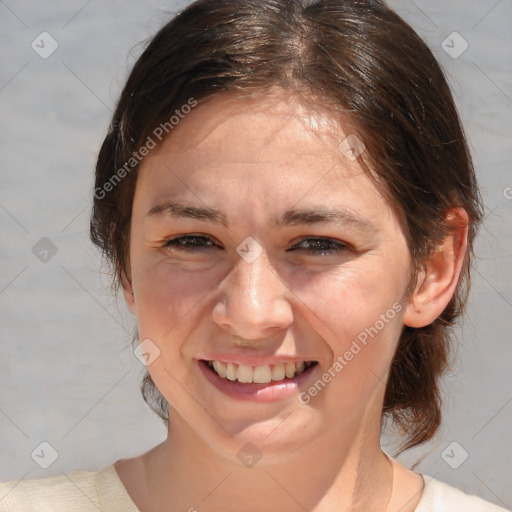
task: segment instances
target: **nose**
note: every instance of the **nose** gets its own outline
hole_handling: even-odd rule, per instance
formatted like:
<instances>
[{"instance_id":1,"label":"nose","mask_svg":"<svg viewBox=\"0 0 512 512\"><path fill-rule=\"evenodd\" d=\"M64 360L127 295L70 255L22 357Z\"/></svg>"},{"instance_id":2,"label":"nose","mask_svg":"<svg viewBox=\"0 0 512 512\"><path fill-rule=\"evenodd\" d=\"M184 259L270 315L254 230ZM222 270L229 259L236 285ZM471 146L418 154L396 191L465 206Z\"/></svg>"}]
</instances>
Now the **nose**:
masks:
<instances>
[{"instance_id":1,"label":"nose","mask_svg":"<svg viewBox=\"0 0 512 512\"><path fill-rule=\"evenodd\" d=\"M224 279L219 288L219 295L212 312L212 319L217 325L231 334L246 340L256 340L271 336L288 329L293 320L292 310L287 296L290 292L263 252L254 262L248 263L240 258L230 272Z\"/></svg>"}]
</instances>

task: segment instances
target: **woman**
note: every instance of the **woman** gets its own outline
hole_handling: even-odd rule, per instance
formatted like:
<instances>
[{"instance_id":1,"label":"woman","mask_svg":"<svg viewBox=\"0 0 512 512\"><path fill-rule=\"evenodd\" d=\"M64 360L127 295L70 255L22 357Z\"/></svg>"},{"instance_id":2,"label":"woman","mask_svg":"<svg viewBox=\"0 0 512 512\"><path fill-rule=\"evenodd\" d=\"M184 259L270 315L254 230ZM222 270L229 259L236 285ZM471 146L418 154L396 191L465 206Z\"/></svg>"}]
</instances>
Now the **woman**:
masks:
<instances>
[{"instance_id":1,"label":"woman","mask_svg":"<svg viewBox=\"0 0 512 512\"><path fill-rule=\"evenodd\" d=\"M2 484L0 510L259 511L498 511L503 509L404 467L381 450L380 435L386 419L403 435L403 451L432 439L442 421L438 381L447 364L450 329L465 307L473 240L482 215L482 207L469 152L445 77L428 48L405 22L380 1L217 0L195 2L162 28L135 64L122 93L98 159L90 237L109 260L127 304L137 320L141 355L149 368L142 387L145 399L169 426L167 440L138 457L122 459L94 473L77 471L68 476Z\"/></svg>"}]
</instances>

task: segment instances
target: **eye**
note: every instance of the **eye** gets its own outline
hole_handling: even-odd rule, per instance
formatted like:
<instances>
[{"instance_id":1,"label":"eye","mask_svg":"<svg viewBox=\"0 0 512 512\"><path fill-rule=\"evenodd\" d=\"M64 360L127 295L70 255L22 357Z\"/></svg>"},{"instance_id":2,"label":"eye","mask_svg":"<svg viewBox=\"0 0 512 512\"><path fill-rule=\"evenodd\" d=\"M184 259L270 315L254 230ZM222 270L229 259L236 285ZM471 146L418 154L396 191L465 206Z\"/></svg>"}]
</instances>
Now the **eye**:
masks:
<instances>
[{"instance_id":1,"label":"eye","mask_svg":"<svg viewBox=\"0 0 512 512\"><path fill-rule=\"evenodd\" d=\"M181 236L171 239L165 241L164 247L169 247L174 248L188 252L197 252L200 248L209 247L219 247L208 237L196 235L187 235L185 236Z\"/></svg>"},{"instance_id":2,"label":"eye","mask_svg":"<svg viewBox=\"0 0 512 512\"><path fill-rule=\"evenodd\" d=\"M309 238L302 241L294 247L286 251L288 252L297 250L301 245L304 250L311 253L323 254L327 255L340 253L344 250L348 249L348 245L339 241L327 238Z\"/></svg>"},{"instance_id":3,"label":"eye","mask_svg":"<svg viewBox=\"0 0 512 512\"><path fill-rule=\"evenodd\" d=\"M326 255L337 254L348 248L348 245L339 241L327 238L309 238L303 240L298 244L286 252L292 252L298 250L305 250L306 252ZM196 252L203 248L210 247L220 247L213 242L211 238L205 236L195 235L186 235L170 239L165 241L164 246L188 252Z\"/></svg>"}]
</instances>

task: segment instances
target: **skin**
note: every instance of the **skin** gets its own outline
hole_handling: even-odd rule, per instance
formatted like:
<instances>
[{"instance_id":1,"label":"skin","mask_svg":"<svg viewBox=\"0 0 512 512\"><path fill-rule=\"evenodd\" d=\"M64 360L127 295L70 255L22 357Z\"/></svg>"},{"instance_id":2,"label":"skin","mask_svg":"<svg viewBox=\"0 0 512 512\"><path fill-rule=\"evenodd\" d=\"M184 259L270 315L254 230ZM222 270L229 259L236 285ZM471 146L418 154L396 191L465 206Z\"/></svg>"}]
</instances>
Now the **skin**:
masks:
<instances>
[{"instance_id":1,"label":"skin","mask_svg":"<svg viewBox=\"0 0 512 512\"><path fill-rule=\"evenodd\" d=\"M171 406L167 440L143 455L115 463L117 473L140 511L177 510L228 511L245 510L249 502L251 511L413 511L422 496L423 479L383 453L380 446L381 414L389 368L403 325L417 327L429 324L442 312L455 290L466 247L467 227L455 231L426 266L411 297L405 297L411 270L411 259L400 223L390 207L360 166L360 159L350 160L338 146L351 133L348 121L341 127L326 113L309 110L290 95L277 89L247 99L224 94L199 105L176 126L171 135L146 157L139 172L133 204L129 249L130 265L123 282L127 305L136 317L141 340L150 339L161 353L147 368L154 381ZM243 401L224 395L203 376L196 357L221 352L241 356L290 356L319 362L300 390L306 390L347 351L357 336L394 307L401 309L307 405L295 395L268 403ZM344 211L362 222L317 223L279 226L277 222L289 208L329 207ZM176 218L165 211L150 216L151 209L168 201L185 201L193 206L221 209L230 227L203 220ZM196 253L165 245L170 237L193 235L209 238ZM322 236L342 243L340 252L307 252L303 240ZM262 253L249 264L235 250L248 235L258 242ZM245 467L236 456L247 443L255 444L262 457L253 468ZM468 220L463 210L453 209L450 218Z\"/></svg>"}]
</instances>

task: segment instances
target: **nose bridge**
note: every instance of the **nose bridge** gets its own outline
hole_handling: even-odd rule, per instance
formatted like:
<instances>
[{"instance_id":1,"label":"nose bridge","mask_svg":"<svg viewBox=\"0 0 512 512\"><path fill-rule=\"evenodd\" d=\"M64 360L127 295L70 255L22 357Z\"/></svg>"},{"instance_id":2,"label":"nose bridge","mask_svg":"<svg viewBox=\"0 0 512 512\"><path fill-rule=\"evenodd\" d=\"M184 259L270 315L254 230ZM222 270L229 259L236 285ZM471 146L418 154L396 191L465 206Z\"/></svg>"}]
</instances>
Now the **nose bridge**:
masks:
<instances>
[{"instance_id":1,"label":"nose bridge","mask_svg":"<svg viewBox=\"0 0 512 512\"><path fill-rule=\"evenodd\" d=\"M241 305L245 305L245 303L253 309L253 314L259 311L263 311L268 302L276 293L276 288L281 288L275 284L279 279L277 275L272 271L267 257L262 253L252 262L248 262L244 260L238 262L233 272L233 282L234 292L241 295L238 300Z\"/></svg>"},{"instance_id":2,"label":"nose bridge","mask_svg":"<svg viewBox=\"0 0 512 512\"><path fill-rule=\"evenodd\" d=\"M272 268L266 253L262 251L257 258L249 262L240 257L224 280L220 297L214 307L212 319L223 328L229 328L232 333L243 338L252 339L263 338L267 330L286 329L292 321L292 314L290 305L285 296L287 289L276 270Z\"/></svg>"}]
</instances>

